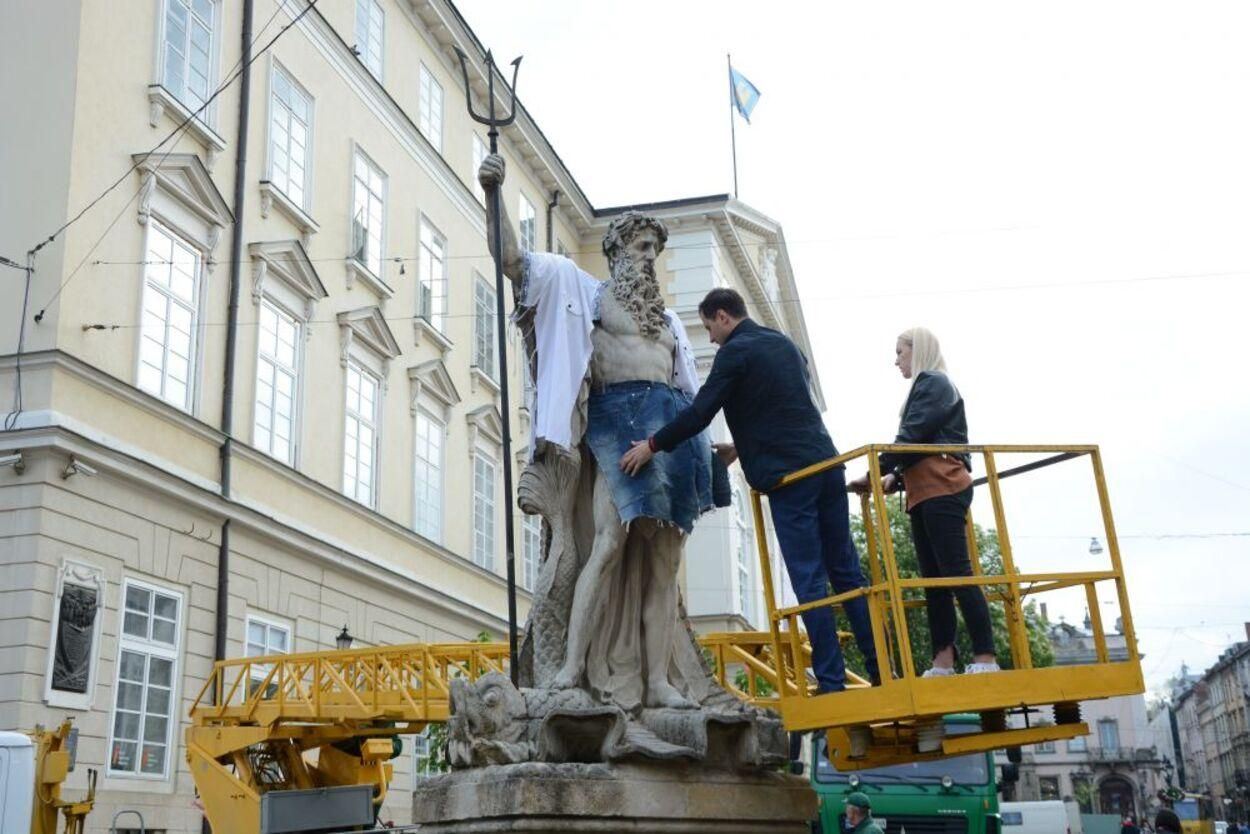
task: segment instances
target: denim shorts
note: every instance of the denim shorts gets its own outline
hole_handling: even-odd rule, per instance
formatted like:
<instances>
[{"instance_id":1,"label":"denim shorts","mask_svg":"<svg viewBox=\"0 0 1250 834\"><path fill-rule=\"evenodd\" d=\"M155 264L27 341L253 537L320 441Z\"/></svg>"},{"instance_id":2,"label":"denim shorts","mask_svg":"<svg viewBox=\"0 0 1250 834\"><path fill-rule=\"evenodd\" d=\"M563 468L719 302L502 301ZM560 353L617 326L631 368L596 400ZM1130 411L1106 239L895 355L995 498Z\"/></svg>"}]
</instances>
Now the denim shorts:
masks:
<instances>
[{"instance_id":1,"label":"denim shorts","mask_svg":"<svg viewBox=\"0 0 1250 834\"><path fill-rule=\"evenodd\" d=\"M711 479L711 446L706 434L702 433L680 444L670 452L660 452L634 477L620 470L619 461L636 440L645 440L669 422L691 402L686 395L664 383L646 382L626 382L591 391L588 405L589 416L586 440L611 489L622 523L645 517L676 525L688 534L692 531L695 519L703 512L713 507Z\"/></svg>"}]
</instances>

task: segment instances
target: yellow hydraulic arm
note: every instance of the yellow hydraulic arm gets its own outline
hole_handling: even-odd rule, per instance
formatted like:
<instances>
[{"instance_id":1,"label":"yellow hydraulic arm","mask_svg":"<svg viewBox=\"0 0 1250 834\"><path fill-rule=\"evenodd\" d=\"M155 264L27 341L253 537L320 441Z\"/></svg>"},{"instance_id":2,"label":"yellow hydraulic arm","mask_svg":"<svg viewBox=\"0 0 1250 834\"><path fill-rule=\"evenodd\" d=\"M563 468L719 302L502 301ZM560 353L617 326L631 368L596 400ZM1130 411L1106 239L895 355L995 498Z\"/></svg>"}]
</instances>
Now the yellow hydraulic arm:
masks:
<instances>
[{"instance_id":1,"label":"yellow hydraulic arm","mask_svg":"<svg viewBox=\"0 0 1250 834\"><path fill-rule=\"evenodd\" d=\"M88 790L85 798L76 802L61 799L61 787L70 770L71 752L68 747L72 731L72 719L67 719L56 729L50 730L40 726L29 733L35 744L35 803L31 824L31 834L56 834L58 814L63 813L65 818L65 834L83 834L86 815L93 809L97 771L88 769Z\"/></svg>"}]
</instances>

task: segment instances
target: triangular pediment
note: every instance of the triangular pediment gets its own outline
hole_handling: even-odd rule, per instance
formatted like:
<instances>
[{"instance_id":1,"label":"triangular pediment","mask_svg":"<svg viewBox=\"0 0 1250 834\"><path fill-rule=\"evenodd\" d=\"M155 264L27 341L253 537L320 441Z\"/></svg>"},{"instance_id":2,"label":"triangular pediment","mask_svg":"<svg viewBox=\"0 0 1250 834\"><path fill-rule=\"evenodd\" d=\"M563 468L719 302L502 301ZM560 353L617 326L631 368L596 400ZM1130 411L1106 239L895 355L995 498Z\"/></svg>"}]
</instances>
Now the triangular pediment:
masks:
<instances>
[{"instance_id":1,"label":"triangular pediment","mask_svg":"<svg viewBox=\"0 0 1250 834\"><path fill-rule=\"evenodd\" d=\"M401 349L377 305L339 313L337 317L340 326L350 331L354 339L367 347L383 359L393 359L401 354Z\"/></svg>"},{"instance_id":2,"label":"triangular pediment","mask_svg":"<svg viewBox=\"0 0 1250 834\"><path fill-rule=\"evenodd\" d=\"M431 360L408 369L408 375L410 380L418 385L421 393L427 394L448 408L455 406L460 402L461 398L444 363L440 360Z\"/></svg>"},{"instance_id":3,"label":"triangular pediment","mask_svg":"<svg viewBox=\"0 0 1250 834\"><path fill-rule=\"evenodd\" d=\"M286 240L250 243L248 247L250 254L254 260L265 263L268 273L278 278L303 299L314 301L326 298L328 294L303 246L299 240Z\"/></svg>"},{"instance_id":4,"label":"triangular pediment","mask_svg":"<svg viewBox=\"0 0 1250 834\"><path fill-rule=\"evenodd\" d=\"M233 216L227 204L198 155L194 154L174 154L140 153L132 155L136 168L144 176L153 176L161 188L206 222L223 227L233 222Z\"/></svg>"},{"instance_id":5,"label":"triangular pediment","mask_svg":"<svg viewBox=\"0 0 1250 834\"><path fill-rule=\"evenodd\" d=\"M497 444L502 443L503 433L503 422L499 410L493 405L484 405L470 412L465 416L472 432Z\"/></svg>"}]
</instances>

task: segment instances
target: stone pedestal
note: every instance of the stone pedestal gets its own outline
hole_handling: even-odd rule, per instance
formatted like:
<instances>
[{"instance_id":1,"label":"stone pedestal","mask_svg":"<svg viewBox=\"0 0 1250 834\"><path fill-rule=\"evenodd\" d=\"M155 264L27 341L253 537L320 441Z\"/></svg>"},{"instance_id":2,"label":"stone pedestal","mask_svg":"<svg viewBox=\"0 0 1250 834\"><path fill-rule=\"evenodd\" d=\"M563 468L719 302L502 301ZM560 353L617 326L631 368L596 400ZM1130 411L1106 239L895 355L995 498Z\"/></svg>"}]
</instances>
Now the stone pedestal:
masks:
<instances>
[{"instance_id":1,"label":"stone pedestal","mask_svg":"<svg viewBox=\"0 0 1250 834\"><path fill-rule=\"evenodd\" d=\"M523 832L527 834L580 834L584 832L646 832L650 834L806 834L817 811L817 798L806 779L777 772L735 773L667 762L662 764L569 764L529 763L473 768L423 780L414 792L414 822L421 824L421 834L493 834L497 832Z\"/></svg>"}]
</instances>

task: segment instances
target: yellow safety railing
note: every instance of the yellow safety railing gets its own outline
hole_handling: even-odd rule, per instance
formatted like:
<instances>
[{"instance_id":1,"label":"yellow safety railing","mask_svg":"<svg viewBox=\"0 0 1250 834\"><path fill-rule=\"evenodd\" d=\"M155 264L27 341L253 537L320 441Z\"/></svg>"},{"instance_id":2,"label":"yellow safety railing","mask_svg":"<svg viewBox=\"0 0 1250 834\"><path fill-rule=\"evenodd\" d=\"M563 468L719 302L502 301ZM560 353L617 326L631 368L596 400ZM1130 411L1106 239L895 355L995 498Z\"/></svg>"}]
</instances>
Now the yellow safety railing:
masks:
<instances>
[{"instance_id":1,"label":"yellow safety railing","mask_svg":"<svg viewBox=\"0 0 1250 834\"><path fill-rule=\"evenodd\" d=\"M773 490L864 458L872 490L861 498L869 568L868 586L803 604L778 607L763 508L764 493L753 491L751 497L769 624L770 651L757 653L755 659L773 666L768 680L788 682L776 690L788 729L801 730L880 723L964 711L997 710L1031 704L1061 704L1144 691L1123 569L1098 446L1088 445L923 445L889 444L861 447L786 476ZM953 578L902 578L895 557L877 457L883 452L923 454L980 455L986 475L973 483L988 487L1003 570L1001 575L982 575L970 513L967 519L973 576ZM1002 480L1083 456L1090 459L1110 564L1106 570L1059 573L1020 573L1016 567L1001 491ZM986 675L923 679L917 674L907 629L906 610L925 603L906 594L927 588L982 586L990 602L1004 605L1011 659L999 658L1006 672ZM874 642L883 677L881 686L819 696L807 669L811 657L798 622L802 612L821 606L837 607L857 598L868 599ZM1024 611L1025 597L1072 587L1085 588L1095 645L1096 664L1033 670ZM1128 661L1112 662L1108 654L1095 587L1100 582L1115 583ZM1000 455L1046 455L1041 459L999 471Z\"/></svg>"},{"instance_id":2,"label":"yellow safety railing","mask_svg":"<svg viewBox=\"0 0 1250 834\"><path fill-rule=\"evenodd\" d=\"M460 676L471 680L490 671L501 672L507 669L508 649L507 643L458 643L450 644L416 644L245 658L218 662L194 700L190 713L193 723L267 726L282 722L328 722L390 720L423 722L444 720L448 717L449 681Z\"/></svg>"}]
</instances>

